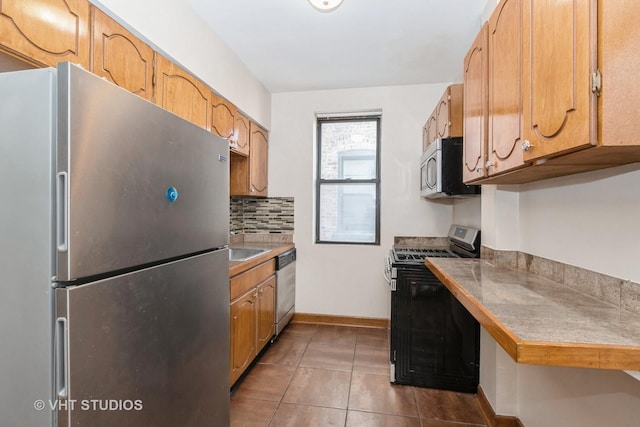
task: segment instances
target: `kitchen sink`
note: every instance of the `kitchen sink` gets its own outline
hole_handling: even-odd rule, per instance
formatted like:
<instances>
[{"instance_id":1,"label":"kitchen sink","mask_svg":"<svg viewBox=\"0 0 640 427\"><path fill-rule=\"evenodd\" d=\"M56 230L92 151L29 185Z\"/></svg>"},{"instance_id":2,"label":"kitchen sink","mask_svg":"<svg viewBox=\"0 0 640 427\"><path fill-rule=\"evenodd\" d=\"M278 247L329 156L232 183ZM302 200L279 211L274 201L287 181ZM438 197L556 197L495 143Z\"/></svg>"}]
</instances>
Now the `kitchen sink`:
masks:
<instances>
[{"instance_id":1,"label":"kitchen sink","mask_svg":"<svg viewBox=\"0 0 640 427\"><path fill-rule=\"evenodd\" d=\"M268 251L270 249L252 248L235 248L231 247L229 250L229 261L246 261L250 259L260 255Z\"/></svg>"}]
</instances>

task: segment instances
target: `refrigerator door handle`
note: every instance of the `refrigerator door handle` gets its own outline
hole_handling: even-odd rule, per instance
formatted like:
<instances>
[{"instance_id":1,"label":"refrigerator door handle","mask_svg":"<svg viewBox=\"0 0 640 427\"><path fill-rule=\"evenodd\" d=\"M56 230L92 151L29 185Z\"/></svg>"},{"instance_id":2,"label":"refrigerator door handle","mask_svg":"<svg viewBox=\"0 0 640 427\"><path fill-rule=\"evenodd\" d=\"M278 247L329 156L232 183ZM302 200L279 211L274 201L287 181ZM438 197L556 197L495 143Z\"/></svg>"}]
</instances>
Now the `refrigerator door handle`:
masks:
<instances>
[{"instance_id":1,"label":"refrigerator door handle","mask_svg":"<svg viewBox=\"0 0 640 427\"><path fill-rule=\"evenodd\" d=\"M56 204L56 218L56 240L58 251L66 252L68 248L67 236L68 222L68 177L67 172L60 172L57 174L56 187L56 193L57 197Z\"/></svg>"},{"instance_id":2,"label":"refrigerator door handle","mask_svg":"<svg viewBox=\"0 0 640 427\"><path fill-rule=\"evenodd\" d=\"M56 346L55 351L55 372L55 392L58 398L66 398L68 395L67 383L68 363L68 336L67 319L63 317L56 318L55 339Z\"/></svg>"}]
</instances>

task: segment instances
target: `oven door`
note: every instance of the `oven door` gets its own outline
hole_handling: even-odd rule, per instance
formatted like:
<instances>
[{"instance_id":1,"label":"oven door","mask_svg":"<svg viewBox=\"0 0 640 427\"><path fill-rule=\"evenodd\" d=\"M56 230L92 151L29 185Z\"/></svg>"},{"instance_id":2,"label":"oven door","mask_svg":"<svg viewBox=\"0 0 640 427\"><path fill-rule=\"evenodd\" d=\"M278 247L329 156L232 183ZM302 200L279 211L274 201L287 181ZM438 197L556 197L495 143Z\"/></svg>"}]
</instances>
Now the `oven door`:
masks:
<instances>
[{"instance_id":1,"label":"oven door","mask_svg":"<svg viewBox=\"0 0 640 427\"><path fill-rule=\"evenodd\" d=\"M441 174L442 168L442 159L440 145L441 140L437 140L428 146L421 158L421 166L420 170L421 176L421 196L427 198L433 198L446 196L442 192Z\"/></svg>"}]
</instances>

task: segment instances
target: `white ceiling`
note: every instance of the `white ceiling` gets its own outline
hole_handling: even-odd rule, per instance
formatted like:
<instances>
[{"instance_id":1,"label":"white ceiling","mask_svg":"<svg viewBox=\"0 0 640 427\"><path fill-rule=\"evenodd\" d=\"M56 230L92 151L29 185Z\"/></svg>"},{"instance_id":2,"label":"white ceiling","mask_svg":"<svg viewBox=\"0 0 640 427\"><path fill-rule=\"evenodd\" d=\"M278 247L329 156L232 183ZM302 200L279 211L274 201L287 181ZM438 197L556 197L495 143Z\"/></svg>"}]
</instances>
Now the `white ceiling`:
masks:
<instances>
[{"instance_id":1,"label":"white ceiling","mask_svg":"<svg viewBox=\"0 0 640 427\"><path fill-rule=\"evenodd\" d=\"M329 13L318 12L305 0L188 0L194 9L230 47L271 93L279 92L434 83L461 81L463 57L480 28L482 12L487 4L486 0L347 0L336 10Z\"/></svg>"}]
</instances>

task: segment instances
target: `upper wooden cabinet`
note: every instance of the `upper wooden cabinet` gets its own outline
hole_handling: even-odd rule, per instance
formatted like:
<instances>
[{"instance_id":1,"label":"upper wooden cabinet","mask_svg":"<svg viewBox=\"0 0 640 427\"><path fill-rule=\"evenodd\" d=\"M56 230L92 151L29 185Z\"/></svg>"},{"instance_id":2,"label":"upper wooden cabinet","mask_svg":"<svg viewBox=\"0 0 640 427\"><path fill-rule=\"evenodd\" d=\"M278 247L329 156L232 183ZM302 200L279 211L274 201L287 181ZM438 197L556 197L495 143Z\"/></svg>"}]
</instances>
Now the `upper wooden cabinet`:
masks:
<instances>
[{"instance_id":1,"label":"upper wooden cabinet","mask_svg":"<svg viewBox=\"0 0 640 427\"><path fill-rule=\"evenodd\" d=\"M429 144L435 140L437 135L436 116L434 111L425 124L423 128L423 151L425 151Z\"/></svg>"},{"instance_id":2,"label":"upper wooden cabinet","mask_svg":"<svg viewBox=\"0 0 640 427\"><path fill-rule=\"evenodd\" d=\"M92 7L92 72L148 100L153 100L154 51L148 46L97 8Z\"/></svg>"},{"instance_id":3,"label":"upper wooden cabinet","mask_svg":"<svg viewBox=\"0 0 640 427\"><path fill-rule=\"evenodd\" d=\"M268 181L268 132L255 123L251 121L250 126L250 195L267 197Z\"/></svg>"},{"instance_id":4,"label":"upper wooden cabinet","mask_svg":"<svg viewBox=\"0 0 640 427\"><path fill-rule=\"evenodd\" d=\"M232 147L233 151L239 154L246 156L250 155L250 120L240 112L237 112L235 120L234 130L235 132L235 142Z\"/></svg>"},{"instance_id":5,"label":"upper wooden cabinet","mask_svg":"<svg viewBox=\"0 0 640 427\"><path fill-rule=\"evenodd\" d=\"M447 87L433 112L423 127L423 151L426 150L427 146L438 138L462 137L463 133L463 84L455 84Z\"/></svg>"},{"instance_id":6,"label":"upper wooden cabinet","mask_svg":"<svg viewBox=\"0 0 640 427\"><path fill-rule=\"evenodd\" d=\"M237 112L236 106L220 96L212 92L211 97L211 131L221 137L234 142L235 136L235 120Z\"/></svg>"},{"instance_id":7,"label":"upper wooden cabinet","mask_svg":"<svg viewBox=\"0 0 640 427\"><path fill-rule=\"evenodd\" d=\"M268 132L252 121L249 121L249 135L250 155L246 157L232 153L231 159L230 184L230 194L234 196L243 196L266 197L268 192Z\"/></svg>"},{"instance_id":8,"label":"upper wooden cabinet","mask_svg":"<svg viewBox=\"0 0 640 427\"><path fill-rule=\"evenodd\" d=\"M1 0L0 5L0 49L38 66L55 66L59 62L67 61L78 64L89 70L90 44L90 4L85 0Z\"/></svg>"},{"instance_id":9,"label":"upper wooden cabinet","mask_svg":"<svg viewBox=\"0 0 640 427\"><path fill-rule=\"evenodd\" d=\"M485 172L488 176L523 166L522 135L522 41L523 37L522 20L522 0L502 0L490 18L488 25L488 131Z\"/></svg>"},{"instance_id":10,"label":"upper wooden cabinet","mask_svg":"<svg viewBox=\"0 0 640 427\"><path fill-rule=\"evenodd\" d=\"M640 29L629 16L640 16L640 2L627 1L611 2L591 0L582 2L515 0L502 0L488 22L489 74L487 80L489 95L487 151L483 154L475 126L468 127L467 122L476 124L477 114L468 108L470 103L466 93L476 90L465 81L465 182L497 184L517 184L640 161L640 143L637 138L640 128L637 113L640 109L640 87L637 83L640 66L637 53L640 49ZM470 165L477 164L476 170L483 173L472 173Z\"/></svg>"},{"instance_id":11,"label":"upper wooden cabinet","mask_svg":"<svg viewBox=\"0 0 640 427\"><path fill-rule=\"evenodd\" d=\"M439 101L434 111L436 122L436 138L442 138L459 137L463 136L463 84L455 84L448 87Z\"/></svg>"},{"instance_id":12,"label":"upper wooden cabinet","mask_svg":"<svg viewBox=\"0 0 640 427\"><path fill-rule=\"evenodd\" d=\"M463 158L463 182L470 182L485 176L485 157L487 133L488 109L487 95L488 91L488 29L486 23L474 41L464 60L464 92L463 119L464 135Z\"/></svg>"},{"instance_id":13,"label":"upper wooden cabinet","mask_svg":"<svg viewBox=\"0 0 640 427\"><path fill-rule=\"evenodd\" d=\"M596 98L591 89L591 75L596 69L596 33L590 22L591 13L596 13L595 1L568 2L563 0L543 1L524 0L522 33L527 35L523 40L523 97L526 101L523 106L524 135L523 141L524 159L531 160L585 147L596 143L595 120Z\"/></svg>"},{"instance_id":14,"label":"upper wooden cabinet","mask_svg":"<svg viewBox=\"0 0 640 427\"><path fill-rule=\"evenodd\" d=\"M197 125L210 130L210 119L211 97L212 93L209 87L175 64L166 59L162 55L156 54L156 81L155 100L156 104Z\"/></svg>"}]
</instances>

